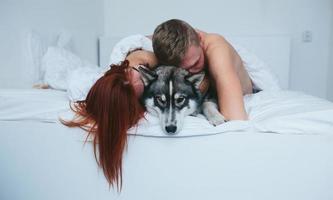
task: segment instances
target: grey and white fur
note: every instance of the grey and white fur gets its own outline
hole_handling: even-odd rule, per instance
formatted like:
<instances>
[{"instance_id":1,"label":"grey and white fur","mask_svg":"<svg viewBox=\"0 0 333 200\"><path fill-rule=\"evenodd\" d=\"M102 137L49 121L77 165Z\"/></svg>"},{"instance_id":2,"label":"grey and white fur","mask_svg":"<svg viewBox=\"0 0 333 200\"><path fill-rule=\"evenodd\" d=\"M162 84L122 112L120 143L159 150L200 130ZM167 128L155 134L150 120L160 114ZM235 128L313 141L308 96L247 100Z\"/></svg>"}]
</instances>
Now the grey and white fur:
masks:
<instances>
[{"instance_id":1,"label":"grey and white fur","mask_svg":"<svg viewBox=\"0 0 333 200\"><path fill-rule=\"evenodd\" d=\"M141 98L142 103L146 106L147 111L156 116L159 117L162 129L166 134L171 135L177 134L182 129L185 117L189 115L196 115L201 112L202 112L211 124L218 125L225 122L223 115L218 111L218 107L216 101L216 93L210 89L206 94L202 94L199 89L199 85L203 80L205 76L204 72L195 74L191 74L184 69L172 66L158 66L154 71L139 66L139 71L145 87L144 92Z\"/></svg>"}]
</instances>

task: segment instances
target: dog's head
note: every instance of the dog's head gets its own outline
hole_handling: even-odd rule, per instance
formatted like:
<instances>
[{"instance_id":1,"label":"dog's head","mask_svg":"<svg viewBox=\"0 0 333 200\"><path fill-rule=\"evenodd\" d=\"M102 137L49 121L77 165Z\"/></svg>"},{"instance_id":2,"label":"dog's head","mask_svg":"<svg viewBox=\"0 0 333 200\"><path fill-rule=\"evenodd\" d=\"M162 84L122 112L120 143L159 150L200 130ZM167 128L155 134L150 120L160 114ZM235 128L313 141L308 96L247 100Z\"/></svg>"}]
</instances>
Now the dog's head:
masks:
<instances>
[{"instance_id":1,"label":"dog's head","mask_svg":"<svg viewBox=\"0 0 333 200\"><path fill-rule=\"evenodd\" d=\"M187 71L183 69L172 66L160 66L153 71L152 71L142 67L139 67L140 74L145 86L145 89L141 99L147 109L147 111L159 117L162 126L162 130L167 134L175 134L179 132L183 126L184 118L185 117L196 112L202 101L202 94L199 90L199 86L205 75L205 73L191 74Z\"/></svg>"}]
</instances>

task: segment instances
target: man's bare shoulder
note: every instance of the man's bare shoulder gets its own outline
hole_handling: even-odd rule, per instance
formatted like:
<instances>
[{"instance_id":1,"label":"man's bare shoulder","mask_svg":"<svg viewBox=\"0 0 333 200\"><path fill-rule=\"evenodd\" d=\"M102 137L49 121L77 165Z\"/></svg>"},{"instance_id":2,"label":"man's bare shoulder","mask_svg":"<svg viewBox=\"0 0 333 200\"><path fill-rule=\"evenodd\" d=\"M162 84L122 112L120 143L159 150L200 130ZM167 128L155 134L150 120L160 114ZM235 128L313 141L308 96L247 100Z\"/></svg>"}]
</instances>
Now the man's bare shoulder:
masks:
<instances>
[{"instance_id":1,"label":"man's bare shoulder","mask_svg":"<svg viewBox=\"0 0 333 200\"><path fill-rule=\"evenodd\" d=\"M222 35L214 33L207 33L205 37L204 39L203 37L203 48L205 52L206 56L210 57L211 54L215 54L213 53L217 50L215 49L220 49L218 50L221 54L221 52L225 52L226 53L232 51L232 47L231 46L228 42Z\"/></svg>"},{"instance_id":2,"label":"man's bare shoulder","mask_svg":"<svg viewBox=\"0 0 333 200\"><path fill-rule=\"evenodd\" d=\"M205 42L208 48L208 46L228 46L228 42L227 41L222 35L215 33L207 33L205 38Z\"/></svg>"}]
</instances>

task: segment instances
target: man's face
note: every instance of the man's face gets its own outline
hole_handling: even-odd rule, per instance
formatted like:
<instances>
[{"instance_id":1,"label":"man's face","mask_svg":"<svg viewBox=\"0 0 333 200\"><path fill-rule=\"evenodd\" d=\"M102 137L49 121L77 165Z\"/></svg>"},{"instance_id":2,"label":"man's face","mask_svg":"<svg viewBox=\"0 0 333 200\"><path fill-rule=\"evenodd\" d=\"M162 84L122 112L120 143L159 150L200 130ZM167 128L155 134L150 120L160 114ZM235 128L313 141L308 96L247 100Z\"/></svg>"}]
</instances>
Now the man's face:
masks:
<instances>
[{"instance_id":1,"label":"man's face","mask_svg":"<svg viewBox=\"0 0 333 200\"><path fill-rule=\"evenodd\" d=\"M199 45L191 45L188 49L181 63L181 67L184 69L188 70L191 73L197 73L203 70L204 66L204 62L205 58L204 57L204 53L202 47Z\"/></svg>"}]
</instances>

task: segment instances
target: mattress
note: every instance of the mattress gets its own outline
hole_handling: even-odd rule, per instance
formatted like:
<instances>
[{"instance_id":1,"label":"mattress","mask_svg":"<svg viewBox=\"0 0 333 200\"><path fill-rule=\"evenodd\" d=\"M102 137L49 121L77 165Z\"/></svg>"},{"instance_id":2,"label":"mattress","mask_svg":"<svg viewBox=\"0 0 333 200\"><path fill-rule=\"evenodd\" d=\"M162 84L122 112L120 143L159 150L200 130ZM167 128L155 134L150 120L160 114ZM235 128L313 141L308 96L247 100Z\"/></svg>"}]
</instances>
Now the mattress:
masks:
<instances>
[{"instance_id":1,"label":"mattress","mask_svg":"<svg viewBox=\"0 0 333 200\"><path fill-rule=\"evenodd\" d=\"M333 130L332 103L324 100L297 92L285 91L270 93L261 93L245 97L246 107L250 117L248 122L234 121L214 128L201 117L186 117L184 128L176 137L164 136L156 118L149 115L139 123L138 127L131 130L127 150L124 156L123 177L123 187L121 193L109 188L102 172L97 166L93 156L92 145L88 142L84 146L85 132L78 128L67 128L58 122L58 117L71 117L65 92L50 90L0 90L0 160L0 199L163 199L309 199L333 199Z\"/></svg>"}]
</instances>

